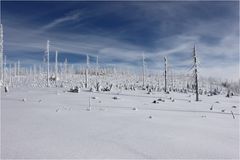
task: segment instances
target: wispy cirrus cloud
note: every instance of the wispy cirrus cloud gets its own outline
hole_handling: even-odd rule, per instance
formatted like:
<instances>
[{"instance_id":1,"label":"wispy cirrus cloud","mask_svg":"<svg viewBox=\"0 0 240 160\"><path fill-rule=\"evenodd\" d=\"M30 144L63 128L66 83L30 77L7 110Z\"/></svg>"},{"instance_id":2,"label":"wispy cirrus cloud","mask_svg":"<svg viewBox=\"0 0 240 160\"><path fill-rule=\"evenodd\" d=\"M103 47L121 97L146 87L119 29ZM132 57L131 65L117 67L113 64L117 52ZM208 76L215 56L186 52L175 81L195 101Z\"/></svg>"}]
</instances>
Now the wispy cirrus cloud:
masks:
<instances>
[{"instance_id":1,"label":"wispy cirrus cloud","mask_svg":"<svg viewBox=\"0 0 240 160\"><path fill-rule=\"evenodd\" d=\"M79 11L75 11L73 12L72 12L62 17L58 18L54 20L50 23L42 27L42 29L46 30L48 29L55 28L53 27L63 24L61 23L65 23L69 21L73 21L78 19L80 17L81 13Z\"/></svg>"}]
</instances>

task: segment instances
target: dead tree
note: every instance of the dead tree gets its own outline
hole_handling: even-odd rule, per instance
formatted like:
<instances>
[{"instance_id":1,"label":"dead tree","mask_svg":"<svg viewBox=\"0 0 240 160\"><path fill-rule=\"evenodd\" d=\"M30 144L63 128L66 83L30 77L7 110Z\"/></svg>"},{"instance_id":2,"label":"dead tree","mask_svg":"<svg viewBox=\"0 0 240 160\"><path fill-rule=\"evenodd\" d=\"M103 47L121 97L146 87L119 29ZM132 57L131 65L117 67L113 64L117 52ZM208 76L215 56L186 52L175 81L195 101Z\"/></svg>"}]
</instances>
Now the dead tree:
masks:
<instances>
[{"instance_id":1,"label":"dead tree","mask_svg":"<svg viewBox=\"0 0 240 160\"><path fill-rule=\"evenodd\" d=\"M18 76L17 75L17 63L15 61L14 66L14 77Z\"/></svg>"},{"instance_id":2,"label":"dead tree","mask_svg":"<svg viewBox=\"0 0 240 160\"><path fill-rule=\"evenodd\" d=\"M3 27L1 23L0 26L0 81L3 81Z\"/></svg>"},{"instance_id":3,"label":"dead tree","mask_svg":"<svg viewBox=\"0 0 240 160\"><path fill-rule=\"evenodd\" d=\"M98 76L99 65L98 60L98 56L96 56L96 76Z\"/></svg>"},{"instance_id":4,"label":"dead tree","mask_svg":"<svg viewBox=\"0 0 240 160\"><path fill-rule=\"evenodd\" d=\"M65 58L64 65L64 75L66 81L68 78L68 62L67 58Z\"/></svg>"},{"instance_id":5,"label":"dead tree","mask_svg":"<svg viewBox=\"0 0 240 160\"><path fill-rule=\"evenodd\" d=\"M3 84L6 85L7 73L6 74L7 70L7 64L6 55L4 56L4 60L3 73Z\"/></svg>"},{"instance_id":6,"label":"dead tree","mask_svg":"<svg viewBox=\"0 0 240 160\"><path fill-rule=\"evenodd\" d=\"M13 85L12 84L12 66L13 65L9 64L9 86Z\"/></svg>"},{"instance_id":7,"label":"dead tree","mask_svg":"<svg viewBox=\"0 0 240 160\"><path fill-rule=\"evenodd\" d=\"M171 87L172 91L174 87L174 77L173 68L171 68Z\"/></svg>"},{"instance_id":8,"label":"dead tree","mask_svg":"<svg viewBox=\"0 0 240 160\"><path fill-rule=\"evenodd\" d=\"M167 93L167 59L168 58L164 57L164 64L165 68L164 75L164 80L165 84L164 89L165 93Z\"/></svg>"},{"instance_id":9,"label":"dead tree","mask_svg":"<svg viewBox=\"0 0 240 160\"><path fill-rule=\"evenodd\" d=\"M19 82L20 78L20 61L18 59L17 66L17 75L18 79L17 79Z\"/></svg>"},{"instance_id":10,"label":"dead tree","mask_svg":"<svg viewBox=\"0 0 240 160\"><path fill-rule=\"evenodd\" d=\"M87 89L88 85L88 76L89 62L89 57L90 56L86 55L86 64L85 77L85 86Z\"/></svg>"},{"instance_id":11,"label":"dead tree","mask_svg":"<svg viewBox=\"0 0 240 160\"><path fill-rule=\"evenodd\" d=\"M145 57L143 52L142 57L142 75L143 85L143 89L145 85Z\"/></svg>"},{"instance_id":12,"label":"dead tree","mask_svg":"<svg viewBox=\"0 0 240 160\"><path fill-rule=\"evenodd\" d=\"M49 70L49 40L47 40L47 48L46 52L47 56L46 54L47 58L47 87L51 86L50 85L49 78L49 73L50 75Z\"/></svg>"},{"instance_id":13,"label":"dead tree","mask_svg":"<svg viewBox=\"0 0 240 160\"><path fill-rule=\"evenodd\" d=\"M55 58L55 77L57 81L58 73L58 51L56 49Z\"/></svg>"},{"instance_id":14,"label":"dead tree","mask_svg":"<svg viewBox=\"0 0 240 160\"><path fill-rule=\"evenodd\" d=\"M195 87L196 101L199 101L199 97L198 84L198 78L197 63L197 59L195 45L194 46L193 51L193 55L194 69L194 73Z\"/></svg>"},{"instance_id":15,"label":"dead tree","mask_svg":"<svg viewBox=\"0 0 240 160\"><path fill-rule=\"evenodd\" d=\"M36 65L34 63L33 68L33 79L35 82L36 76Z\"/></svg>"}]
</instances>

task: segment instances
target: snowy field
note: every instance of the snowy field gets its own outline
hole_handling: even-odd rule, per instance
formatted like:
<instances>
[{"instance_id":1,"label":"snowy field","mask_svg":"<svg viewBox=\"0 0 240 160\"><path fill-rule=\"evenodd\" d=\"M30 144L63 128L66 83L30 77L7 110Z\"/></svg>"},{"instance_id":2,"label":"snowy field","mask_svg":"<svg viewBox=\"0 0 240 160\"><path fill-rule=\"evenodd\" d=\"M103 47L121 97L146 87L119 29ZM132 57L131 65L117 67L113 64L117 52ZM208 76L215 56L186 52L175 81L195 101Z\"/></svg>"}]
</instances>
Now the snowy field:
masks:
<instances>
[{"instance_id":1,"label":"snowy field","mask_svg":"<svg viewBox=\"0 0 240 160\"><path fill-rule=\"evenodd\" d=\"M40 159L69 159L76 158L80 159L93 158L101 159L106 158L129 159L133 158L138 159L150 159L154 158L161 159L168 158L173 159L177 158L190 159L223 159L228 158L235 159L239 159L239 97L235 96L227 99L224 95L210 96L200 95L201 102L194 102L195 95L191 94L176 93L164 94L159 92L155 92L149 95L144 91L100 92L90 92L82 90L80 93L72 93L68 92L63 88L19 88L8 93L2 91L1 100L1 159ZM152 102L156 99L156 103Z\"/></svg>"}]
</instances>

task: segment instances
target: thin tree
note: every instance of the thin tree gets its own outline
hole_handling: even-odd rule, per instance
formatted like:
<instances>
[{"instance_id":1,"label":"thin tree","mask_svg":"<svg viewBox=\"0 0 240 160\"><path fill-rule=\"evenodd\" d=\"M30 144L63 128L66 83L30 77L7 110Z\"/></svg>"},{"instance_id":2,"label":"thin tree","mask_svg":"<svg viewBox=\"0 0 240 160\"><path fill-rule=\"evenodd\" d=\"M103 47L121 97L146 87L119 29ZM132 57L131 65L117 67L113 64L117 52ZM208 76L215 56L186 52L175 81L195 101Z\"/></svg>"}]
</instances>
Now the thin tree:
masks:
<instances>
[{"instance_id":1,"label":"thin tree","mask_svg":"<svg viewBox=\"0 0 240 160\"><path fill-rule=\"evenodd\" d=\"M85 77L85 86L87 89L88 85L88 77L89 63L89 57L90 56L86 55L86 64Z\"/></svg>"},{"instance_id":2,"label":"thin tree","mask_svg":"<svg viewBox=\"0 0 240 160\"><path fill-rule=\"evenodd\" d=\"M51 86L50 85L49 78L49 73L50 75L49 70L49 46L50 48L49 44L49 40L47 40L47 48L46 52L47 56L46 54L47 58L47 87Z\"/></svg>"},{"instance_id":3,"label":"thin tree","mask_svg":"<svg viewBox=\"0 0 240 160\"><path fill-rule=\"evenodd\" d=\"M165 84L164 88L165 94L167 91L167 59L168 58L164 57L164 64L165 68L164 75L164 80Z\"/></svg>"},{"instance_id":4,"label":"thin tree","mask_svg":"<svg viewBox=\"0 0 240 160\"><path fill-rule=\"evenodd\" d=\"M96 76L98 76L99 65L98 62L98 56L96 56Z\"/></svg>"},{"instance_id":5,"label":"thin tree","mask_svg":"<svg viewBox=\"0 0 240 160\"><path fill-rule=\"evenodd\" d=\"M199 101L199 97L198 84L198 73L197 68L198 70L197 63L197 57L196 53L195 44L193 50L193 55L194 69L194 74L195 86L196 100L197 101Z\"/></svg>"},{"instance_id":6,"label":"thin tree","mask_svg":"<svg viewBox=\"0 0 240 160\"><path fill-rule=\"evenodd\" d=\"M56 49L55 58L55 77L57 81L58 73L58 51Z\"/></svg>"},{"instance_id":7,"label":"thin tree","mask_svg":"<svg viewBox=\"0 0 240 160\"><path fill-rule=\"evenodd\" d=\"M0 25L0 81L4 82L3 81L3 27L1 23Z\"/></svg>"},{"instance_id":8,"label":"thin tree","mask_svg":"<svg viewBox=\"0 0 240 160\"><path fill-rule=\"evenodd\" d=\"M171 68L171 87L172 91L174 87L174 77L173 68Z\"/></svg>"},{"instance_id":9,"label":"thin tree","mask_svg":"<svg viewBox=\"0 0 240 160\"><path fill-rule=\"evenodd\" d=\"M15 61L14 66L14 77L18 76L17 75L17 63Z\"/></svg>"},{"instance_id":10,"label":"thin tree","mask_svg":"<svg viewBox=\"0 0 240 160\"><path fill-rule=\"evenodd\" d=\"M5 54L4 58L4 62L3 71L3 84L6 85L6 81L7 73L6 75L7 67L7 59Z\"/></svg>"},{"instance_id":11,"label":"thin tree","mask_svg":"<svg viewBox=\"0 0 240 160\"><path fill-rule=\"evenodd\" d=\"M143 52L142 57L142 76L143 84L143 88L145 85L145 57Z\"/></svg>"},{"instance_id":12,"label":"thin tree","mask_svg":"<svg viewBox=\"0 0 240 160\"><path fill-rule=\"evenodd\" d=\"M20 61L18 59L17 66L17 72L18 82L20 79Z\"/></svg>"},{"instance_id":13,"label":"thin tree","mask_svg":"<svg viewBox=\"0 0 240 160\"><path fill-rule=\"evenodd\" d=\"M66 80L68 77L68 62L67 58L65 58L64 65L64 76Z\"/></svg>"},{"instance_id":14,"label":"thin tree","mask_svg":"<svg viewBox=\"0 0 240 160\"><path fill-rule=\"evenodd\" d=\"M9 64L9 86L13 85L12 84L12 66L13 65Z\"/></svg>"},{"instance_id":15,"label":"thin tree","mask_svg":"<svg viewBox=\"0 0 240 160\"><path fill-rule=\"evenodd\" d=\"M33 68L33 79L35 82L36 72L36 65L34 63Z\"/></svg>"}]
</instances>

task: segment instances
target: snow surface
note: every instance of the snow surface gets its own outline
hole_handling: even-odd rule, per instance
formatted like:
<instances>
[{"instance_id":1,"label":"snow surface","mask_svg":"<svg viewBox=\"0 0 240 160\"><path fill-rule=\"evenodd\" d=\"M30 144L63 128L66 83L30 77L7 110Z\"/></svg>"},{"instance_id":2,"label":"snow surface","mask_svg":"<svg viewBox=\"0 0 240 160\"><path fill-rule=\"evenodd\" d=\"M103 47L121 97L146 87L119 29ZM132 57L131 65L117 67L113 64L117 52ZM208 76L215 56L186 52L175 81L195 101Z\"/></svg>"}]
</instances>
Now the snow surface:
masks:
<instances>
[{"instance_id":1,"label":"snow surface","mask_svg":"<svg viewBox=\"0 0 240 160\"><path fill-rule=\"evenodd\" d=\"M166 94L160 93L146 94L146 91L131 91L94 93L85 91L78 93L65 92L63 88L19 88L6 93L2 92L1 99L1 159L24 159L28 158L33 159L58 159L62 158L66 159L79 158L83 159L90 158L107 158L111 159L115 158L120 159L124 158L147 159L155 158L160 159L169 158L173 159L177 158L192 159L223 159L228 158L239 159L239 97L235 96L231 98L227 98L222 95L212 96L200 96L201 102L195 102L193 94L174 93ZM155 104L151 102L161 97L165 102L159 101ZM234 120L231 111L235 114ZM91 108L89 110L89 99ZM119 97L114 100L113 97ZM213 110L210 109L213 104ZM171 99L175 100L173 103Z\"/></svg>"}]
</instances>

